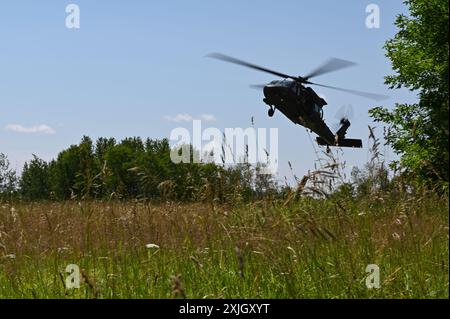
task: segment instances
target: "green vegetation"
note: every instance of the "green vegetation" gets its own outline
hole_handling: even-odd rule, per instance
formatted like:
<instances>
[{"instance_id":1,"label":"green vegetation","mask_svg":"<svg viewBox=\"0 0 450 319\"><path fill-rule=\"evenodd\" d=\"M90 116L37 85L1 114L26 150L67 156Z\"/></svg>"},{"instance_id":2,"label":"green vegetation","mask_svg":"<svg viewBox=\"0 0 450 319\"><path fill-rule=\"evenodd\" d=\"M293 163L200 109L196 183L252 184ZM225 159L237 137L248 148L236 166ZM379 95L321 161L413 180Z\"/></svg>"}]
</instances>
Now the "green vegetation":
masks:
<instances>
[{"instance_id":1,"label":"green vegetation","mask_svg":"<svg viewBox=\"0 0 450 319\"><path fill-rule=\"evenodd\" d=\"M400 103L391 111L381 107L374 108L370 113L376 121L387 123L386 139L388 144L402 157L399 163L392 163L395 167L421 183L440 184L447 188L449 179L449 98L448 93L449 81L449 2L444 0L405 0L410 12L409 16L401 15L397 17L396 24L399 29L397 35L386 43L387 56L391 61L395 75L386 76L386 84L393 88L405 87L417 93L419 97L419 102L415 104L408 104Z\"/></svg>"},{"instance_id":2,"label":"green vegetation","mask_svg":"<svg viewBox=\"0 0 450 319\"><path fill-rule=\"evenodd\" d=\"M123 202L72 201L68 202L2 204L0 210L0 298L272 298L448 298L449 261L448 256L448 199L424 190L412 196L407 193L374 195L357 200L343 195L326 200L301 197L283 201L263 201L231 207L213 203L191 204L151 204L133 201ZM80 289L66 289L64 283L66 276L65 269L68 264L77 264L82 269L83 279ZM380 289L366 289L366 266L375 263L381 268Z\"/></svg>"},{"instance_id":3,"label":"green vegetation","mask_svg":"<svg viewBox=\"0 0 450 319\"><path fill-rule=\"evenodd\" d=\"M9 198L16 192L16 188L17 178L15 171L10 168L10 163L6 155L0 153L0 199L5 198Z\"/></svg>"},{"instance_id":4,"label":"green vegetation","mask_svg":"<svg viewBox=\"0 0 450 319\"><path fill-rule=\"evenodd\" d=\"M373 137L371 160L363 170L353 170L353 181L345 181L341 172L342 165L338 163L332 153L324 153L321 167L300 179L296 188L277 188L251 199L243 200L242 185L251 185L253 175L242 174L239 167L232 168L245 183L231 185L225 201L219 200L208 186L185 190L190 194L196 194L196 201L186 200L181 190L178 197L121 199L111 196L100 199L72 196L72 200L6 200L0 204L0 298L268 298L448 298L449 254L448 240L449 236L448 196L423 187L413 186L399 176L389 179L378 149L379 141ZM82 282L80 289L67 289L65 269L70 263L80 266ZM366 267L371 264L379 265L381 274L379 289L367 289L366 284ZM50 166L56 167L58 163L47 164L35 158L28 165L28 172L44 180ZM20 184L32 187L31 179L21 177ZM124 173L137 173L126 166ZM253 196L259 192L250 187ZM85 161L72 161L76 166Z\"/></svg>"},{"instance_id":5,"label":"green vegetation","mask_svg":"<svg viewBox=\"0 0 450 319\"><path fill-rule=\"evenodd\" d=\"M239 199L246 201L257 199L269 194L281 191L271 175L258 174L258 170L262 167L243 164L231 167L212 163L184 163L179 165L172 162L170 158L170 148L168 140L154 140L148 139L144 142L138 137L125 139L118 143L112 138L99 138L95 143L85 135L78 145L73 145L59 154L56 159L48 163L36 157L25 164L17 186L13 183L10 188L18 199L33 200L101 199L136 199L193 201L202 200L206 197L222 202Z\"/></svg>"}]
</instances>

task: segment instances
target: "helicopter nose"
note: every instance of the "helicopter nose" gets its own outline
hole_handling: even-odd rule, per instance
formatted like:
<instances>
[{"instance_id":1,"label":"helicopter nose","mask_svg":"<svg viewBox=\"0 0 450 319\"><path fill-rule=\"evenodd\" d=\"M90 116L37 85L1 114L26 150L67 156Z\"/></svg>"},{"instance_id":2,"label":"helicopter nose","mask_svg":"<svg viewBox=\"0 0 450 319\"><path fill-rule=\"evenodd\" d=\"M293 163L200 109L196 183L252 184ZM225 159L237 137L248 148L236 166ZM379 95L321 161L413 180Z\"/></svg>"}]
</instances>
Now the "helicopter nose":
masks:
<instances>
[{"instance_id":1,"label":"helicopter nose","mask_svg":"<svg viewBox=\"0 0 450 319\"><path fill-rule=\"evenodd\" d=\"M268 98L275 95L277 92L277 87L272 85L266 85L263 90L264 96Z\"/></svg>"}]
</instances>

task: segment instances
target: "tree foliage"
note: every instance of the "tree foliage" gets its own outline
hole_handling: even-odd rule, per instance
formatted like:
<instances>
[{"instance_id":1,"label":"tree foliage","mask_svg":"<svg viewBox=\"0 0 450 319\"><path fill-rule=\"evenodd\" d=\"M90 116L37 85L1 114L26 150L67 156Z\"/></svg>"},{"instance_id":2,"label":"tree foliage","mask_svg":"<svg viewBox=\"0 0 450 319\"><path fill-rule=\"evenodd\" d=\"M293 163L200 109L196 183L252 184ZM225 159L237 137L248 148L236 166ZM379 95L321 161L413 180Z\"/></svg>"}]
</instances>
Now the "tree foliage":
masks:
<instances>
[{"instance_id":1,"label":"tree foliage","mask_svg":"<svg viewBox=\"0 0 450 319\"><path fill-rule=\"evenodd\" d=\"M33 155L33 159L24 165L23 172L19 182L19 186L21 191L27 199L32 199L36 200L49 198L50 190L50 185L49 166L46 162L39 158L35 155Z\"/></svg>"},{"instance_id":2,"label":"tree foliage","mask_svg":"<svg viewBox=\"0 0 450 319\"><path fill-rule=\"evenodd\" d=\"M16 190L17 184L17 177L15 171L10 167L10 163L6 155L0 152L0 197L8 197Z\"/></svg>"},{"instance_id":3,"label":"tree foliage","mask_svg":"<svg viewBox=\"0 0 450 319\"><path fill-rule=\"evenodd\" d=\"M415 104L397 104L392 111L382 107L373 108L370 112L371 116L377 121L386 123L388 127L385 136L387 143L392 146L395 152L401 156L400 162L392 163L409 175L416 177L420 182L431 183L438 181L448 184L449 174L449 109L448 94L449 58L448 32L449 28L448 9L448 0L408 0L404 2L409 8L409 16L403 14L398 16L395 23L399 30L395 37L386 42L385 47L387 56L391 61L395 74L386 77L385 82L392 89L403 87L418 92L419 102Z\"/></svg>"},{"instance_id":4,"label":"tree foliage","mask_svg":"<svg viewBox=\"0 0 450 319\"><path fill-rule=\"evenodd\" d=\"M79 144L73 145L59 153L56 159L48 163L34 155L32 160L25 163L19 184L19 192L22 198L31 200L54 199L58 200L77 199L138 199L193 201L210 200L225 202L243 201L261 198L269 193L273 194L277 193L277 185L272 175L259 174L262 165L239 164L229 168L215 163L194 163L174 164L169 157L171 149L167 139L159 140L148 139L144 142L140 137L127 138L118 143L114 138L99 138L95 143L85 135Z\"/></svg>"}]
</instances>

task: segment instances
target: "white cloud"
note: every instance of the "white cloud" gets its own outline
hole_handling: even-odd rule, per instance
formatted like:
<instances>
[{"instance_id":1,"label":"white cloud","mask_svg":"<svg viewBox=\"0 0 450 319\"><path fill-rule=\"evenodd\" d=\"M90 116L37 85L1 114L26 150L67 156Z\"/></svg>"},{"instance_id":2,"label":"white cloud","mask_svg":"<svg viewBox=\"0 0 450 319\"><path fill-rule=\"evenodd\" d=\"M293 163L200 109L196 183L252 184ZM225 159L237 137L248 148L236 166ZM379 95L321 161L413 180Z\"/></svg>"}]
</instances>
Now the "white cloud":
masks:
<instances>
[{"instance_id":1,"label":"white cloud","mask_svg":"<svg viewBox=\"0 0 450 319\"><path fill-rule=\"evenodd\" d=\"M193 120L193 117L191 115L187 114L178 114L174 117L170 116L166 116L165 119L169 121L176 122L188 122Z\"/></svg>"},{"instance_id":2,"label":"white cloud","mask_svg":"<svg viewBox=\"0 0 450 319\"><path fill-rule=\"evenodd\" d=\"M216 119L214 115L210 114L203 114L201 115L197 118L195 118L191 115L186 113L182 114L181 113L174 116L165 116L165 119L168 121L180 123L181 122L190 122L194 120L201 120L207 122L212 122L216 121Z\"/></svg>"},{"instance_id":3,"label":"white cloud","mask_svg":"<svg viewBox=\"0 0 450 319\"><path fill-rule=\"evenodd\" d=\"M6 130L15 132L20 133L34 134L38 133L43 134L55 134L56 132L54 129L49 126L44 124L32 126L33 127L26 127L22 125L18 124L10 124L5 127Z\"/></svg>"},{"instance_id":4,"label":"white cloud","mask_svg":"<svg viewBox=\"0 0 450 319\"><path fill-rule=\"evenodd\" d=\"M203 114L200 116L201 120L208 122L212 122L216 121L216 119L214 115L210 114Z\"/></svg>"}]
</instances>

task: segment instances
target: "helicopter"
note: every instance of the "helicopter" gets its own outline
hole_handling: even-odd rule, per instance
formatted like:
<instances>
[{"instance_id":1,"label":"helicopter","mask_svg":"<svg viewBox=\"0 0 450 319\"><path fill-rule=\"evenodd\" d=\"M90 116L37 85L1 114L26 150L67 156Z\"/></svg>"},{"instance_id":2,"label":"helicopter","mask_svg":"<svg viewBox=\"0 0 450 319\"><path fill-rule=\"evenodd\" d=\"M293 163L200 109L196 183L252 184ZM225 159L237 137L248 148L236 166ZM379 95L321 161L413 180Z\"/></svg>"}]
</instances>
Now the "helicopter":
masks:
<instances>
[{"instance_id":1,"label":"helicopter","mask_svg":"<svg viewBox=\"0 0 450 319\"><path fill-rule=\"evenodd\" d=\"M205 56L216 59L261 71L283 78L282 80L276 80L264 85L253 85L251 87L263 90L264 96L263 102L269 106L268 116L273 117L277 109L295 124L298 124L310 130L318 135L316 142L320 145L325 146L363 148L362 139L356 139L346 138L347 131L351 124L348 118L343 117L340 121L340 127L334 134L325 122L323 116L323 107L328 104L324 99L317 94L312 88L306 85L313 85L345 92L378 101L384 100L388 96L359 91L340 88L311 82L311 78L355 65L357 63L335 58L331 58L314 70L305 76L293 76L279 72L247 62L219 53L212 53Z\"/></svg>"}]
</instances>

